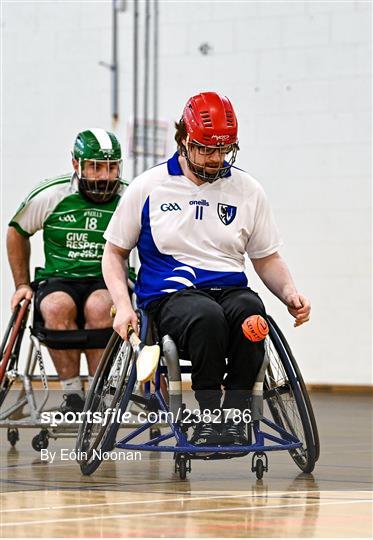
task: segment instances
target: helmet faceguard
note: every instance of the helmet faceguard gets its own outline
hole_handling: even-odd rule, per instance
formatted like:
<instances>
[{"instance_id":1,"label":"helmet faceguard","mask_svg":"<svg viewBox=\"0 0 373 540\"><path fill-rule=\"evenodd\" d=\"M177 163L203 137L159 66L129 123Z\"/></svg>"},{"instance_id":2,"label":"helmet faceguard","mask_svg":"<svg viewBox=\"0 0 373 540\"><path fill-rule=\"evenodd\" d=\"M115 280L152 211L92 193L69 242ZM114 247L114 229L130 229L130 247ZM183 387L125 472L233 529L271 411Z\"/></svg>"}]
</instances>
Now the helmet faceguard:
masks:
<instances>
[{"instance_id":1,"label":"helmet faceguard","mask_svg":"<svg viewBox=\"0 0 373 540\"><path fill-rule=\"evenodd\" d=\"M92 129L79 133L74 144L73 157L78 163L76 170L76 174L78 178L79 190L84 197L97 203L104 203L113 199L121 184L122 163L121 154L121 147L115 135L102 129Z\"/></svg>"},{"instance_id":2,"label":"helmet faceguard","mask_svg":"<svg viewBox=\"0 0 373 540\"><path fill-rule=\"evenodd\" d=\"M187 135L185 143L181 144L181 153L185 158L190 169L198 178L211 183L227 176L235 160L239 149L237 136L238 130L237 120L232 106L228 98L213 92L206 92L190 98L183 112L182 121L185 126Z\"/></svg>"},{"instance_id":3,"label":"helmet faceguard","mask_svg":"<svg viewBox=\"0 0 373 540\"><path fill-rule=\"evenodd\" d=\"M219 146L205 146L195 141L189 142L189 134L186 141L186 145L182 145L182 154L186 159L189 169L199 178L210 183L227 176L236 158L237 152L239 148L237 143ZM198 162L193 160L192 154L199 154ZM215 156L216 162L211 162L212 156Z\"/></svg>"},{"instance_id":4,"label":"helmet faceguard","mask_svg":"<svg viewBox=\"0 0 373 540\"><path fill-rule=\"evenodd\" d=\"M121 185L122 160L79 160L77 175L79 180L79 189L86 198L98 203L104 203L109 201L115 196Z\"/></svg>"}]
</instances>

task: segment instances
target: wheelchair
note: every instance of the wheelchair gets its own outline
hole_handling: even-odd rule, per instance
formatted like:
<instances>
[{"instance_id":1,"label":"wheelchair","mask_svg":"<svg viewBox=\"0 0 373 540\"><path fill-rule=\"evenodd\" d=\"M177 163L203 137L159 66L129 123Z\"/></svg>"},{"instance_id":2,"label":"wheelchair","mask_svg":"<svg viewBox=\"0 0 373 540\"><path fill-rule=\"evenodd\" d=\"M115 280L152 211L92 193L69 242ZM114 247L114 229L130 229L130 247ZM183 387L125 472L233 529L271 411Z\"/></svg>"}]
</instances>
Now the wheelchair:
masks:
<instances>
[{"instance_id":1,"label":"wheelchair","mask_svg":"<svg viewBox=\"0 0 373 540\"><path fill-rule=\"evenodd\" d=\"M316 422L308 393L297 363L283 334L273 319L268 317L269 333L265 341L265 356L250 398L251 417L247 427L248 445L213 446L209 447L192 445L187 438L187 432L191 424L185 421L185 406L182 395L182 373L191 373L190 365L181 365L177 349L170 336L157 337L154 325L145 311L138 310L141 340L148 345L158 343L161 348L161 357L152 383L146 382L142 391L137 383L136 364L137 352L117 334L113 334L105 350L86 400L83 419L79 429L76 447L77 461L83 474L90 475L100 466L104 456L115 448L128 450L168 452L173 454L175 471L183 481L191 470L192 459L229 459L252 454L251 469L259 480L268 469L267 451L288 451L291 457L303 473L311 473L319 456L320 446ZM131 414L134 406L143 411L147 421L140 424L129 420L125 427L136 428L116 442L117 435L124 414ZM149 430L149 440L140 443L133 440L142 435ZM106 421L94 423L92 419L95 412L102 420L109 411ZM169 430L162 435L160 429L163 425ZM166 415L167 423L161 423L162 413ZM173 438L175 445L162 444Z\"/></svg>"},{"instance_id":2,"label":"wheelchair","mask_svg":"<svg viewBox=\"0 0 373 540\"><path fill-rule=\"evenodd\" d=\"M58 376L47 376L42 353L42 345L57 349L96 348L98 343L99 333L105 332L106 343L112 334L112 329L94 330L68 330L64 331L48 330L44 328L43 320L37 310L32 309L33 302L25 299L13 312L6 328L0 349L0 427L7 428L7 439L13 448L19 439L19 428L39 428L40 432L32 438L32 446L35 451L39 451L48 447L50 438L76 438L77 432L77 426L75 422L46 422L43 418L43 412L53 413L57 408L45 409L50 395L48 380L58 380ZM20 355L25 333L29 335L29 342L28 351L24 368L20 370ZM15 401L7 407L9 391L16 382L21 383L21 388ZM35 381L41 381L41 397L36 390ZM32 314L32 323L26 333L30 310ZM38 286L33 282L32 286L35 292ZM26 406L27 413L22 412Z\"/></svg>"}]
</instances>

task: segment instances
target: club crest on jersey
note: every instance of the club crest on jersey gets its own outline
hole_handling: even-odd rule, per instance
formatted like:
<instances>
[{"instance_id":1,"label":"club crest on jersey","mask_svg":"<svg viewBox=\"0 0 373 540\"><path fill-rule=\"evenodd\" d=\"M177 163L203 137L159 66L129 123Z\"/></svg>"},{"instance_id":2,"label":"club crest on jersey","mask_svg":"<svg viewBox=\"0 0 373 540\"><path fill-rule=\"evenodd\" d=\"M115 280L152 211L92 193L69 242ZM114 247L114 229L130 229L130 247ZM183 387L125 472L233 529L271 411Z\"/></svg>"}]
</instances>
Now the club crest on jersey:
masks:
<instances>
[{"instance_id":1,"label":"club crest on jersey","mask_svg":"<svg viewBox=\"0 0 373 540\"><path fill-rule=\"evenodd\" d=\"M218 203L217 209L218 215L220 219L224 225L228 225L233 222L236 216L237 211L237 207L220 203Z\"/></svg>"}]
</instances>

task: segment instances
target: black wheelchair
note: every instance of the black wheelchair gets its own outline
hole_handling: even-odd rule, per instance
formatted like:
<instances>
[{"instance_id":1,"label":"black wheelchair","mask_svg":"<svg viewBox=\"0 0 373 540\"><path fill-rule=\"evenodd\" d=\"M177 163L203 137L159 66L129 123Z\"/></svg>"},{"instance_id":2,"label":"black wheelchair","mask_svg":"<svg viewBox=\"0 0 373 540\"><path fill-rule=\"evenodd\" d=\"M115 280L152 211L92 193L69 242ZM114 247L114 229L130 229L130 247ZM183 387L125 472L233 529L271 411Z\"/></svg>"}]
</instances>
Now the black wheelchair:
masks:
<instances>
[{"instance_id":1,"label":"black wheelchair","mask_svg":"<svg viewBox=\"0 0 373 540\"><path fill-rule=\"evenodd\" d=\"M157 343L161 346L161 356L153 382L142 387L137 383L136 366L137 353L114 332L102 358L86 400L83 419L79 429L76 447L77 460L84 475L90 475L97 469L105 456L115 448L130 450L168 452L173 454L175 469L181 479L185 479L191 468L191 459L229 459L252 454L251 469L259 480L268 469L268 460L266 452L286 450L303 473L311 473L319 456L319 438L315 419L309 396L297 363L283 334L273 319L268 316L269 332L265 342L265 357L257 378L256 390L250 398L251 418L247 425L248 445L213 446L209 447L192 445L187 438L188 429L194 425L185 419L185 406L182 395L182 373L190 373L190 365L181 365L176 347L170 336L158 337L155 329L146 312L139 310L140 337L143 342L150 345ZM116 437L120 426L133 428L129 434L117 441ZM144 422L139 424L130 419L140 410L145 418ZM149 440L134 444L135 439L149 430ZM168 430L162 435L159 427L165 425ZM171 438L176 442L171 445L162 444ZM94 422L95 413L100 421ZM126 424L121 422L126 415ZM165 424L160 421L166 416Z\"/></svg>"},{"instance_id":2,"label":"black wheelchair","mask_svg":"<svg viewBox=\"0 0 373 540\"><path fill-rule=\"evenodd\" d=\"M113 332L111 328L98 330L49 330L44 327L44 323L39 312L33 308L33 301L24 300L12 313L1 342L0 355L0 427L7 428L7 438L11 446L15 446L19 438L19 428L37 428L41 430L32 438L32 446L37 452L48 447L50 438L76 438L77 432L77 424L73 422L58 421L58 425L44 421L43 414L59 410L55 408L47 409L46 406L50 395L49 384L50 380L58 380L57 376L48 376L45 369L42 346L64 350L71 349L82 349L102 347L104 343L108 342ZM20 389L16 399L9 405L9 392L14 383L19 383ZM22 346L26 334L29 338L28 350L25 362L21 361ZM41 392L36 387L35 382L41 382ZM36 292L38 284L33 282L32 287ZM31 325L27 326L31 311Z\"/></svg>"}]
</instances>

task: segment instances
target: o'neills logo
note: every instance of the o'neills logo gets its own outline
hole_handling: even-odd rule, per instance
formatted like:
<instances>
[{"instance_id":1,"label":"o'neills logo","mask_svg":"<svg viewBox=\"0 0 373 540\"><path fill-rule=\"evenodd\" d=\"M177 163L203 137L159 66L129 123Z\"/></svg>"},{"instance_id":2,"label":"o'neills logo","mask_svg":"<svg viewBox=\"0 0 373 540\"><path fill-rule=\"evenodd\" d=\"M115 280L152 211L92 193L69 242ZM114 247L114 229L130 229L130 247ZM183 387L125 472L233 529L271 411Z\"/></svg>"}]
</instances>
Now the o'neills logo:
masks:
<instances>
[{"instance_id":1,"label":"o'neills logo","mask_svg":"<svg viewBox=\"0 0 373 540\"><path fill-rule=\"evenodd\" d=\"M228 139L229 139L230 136L228 135L212 135L211 139L216 139L218 141L224 141Z\"/></svg>"},{"instance_id":2,"label":"o'neills logo","mask_svg":"<svg viewBox=\"0 0 373 540\"><path fill-rule=\"evenodd\" d=\"M191 205L194 205L209 206L209 202L204 199L200 200L195 200L189 201L190 206Z\"/></svg>"}]
</instances>

